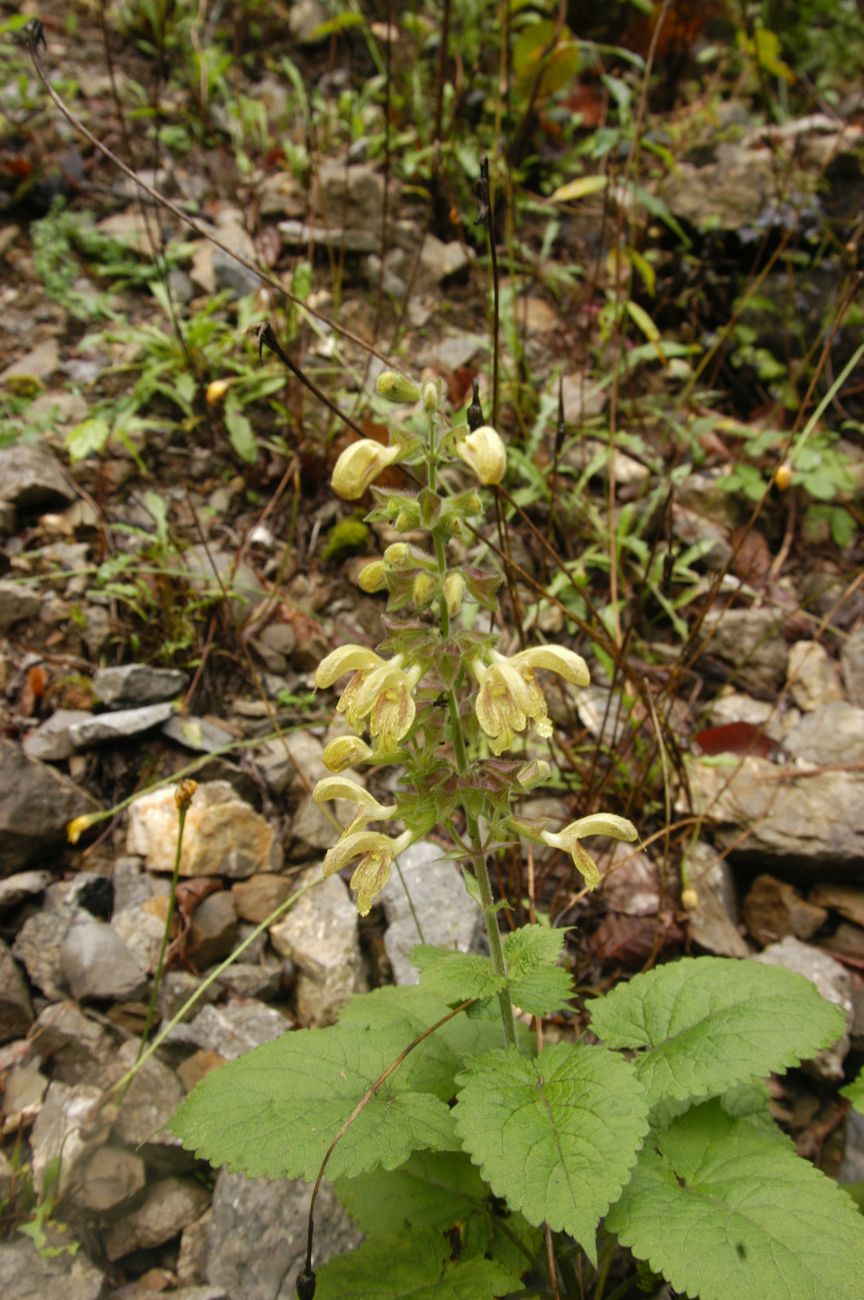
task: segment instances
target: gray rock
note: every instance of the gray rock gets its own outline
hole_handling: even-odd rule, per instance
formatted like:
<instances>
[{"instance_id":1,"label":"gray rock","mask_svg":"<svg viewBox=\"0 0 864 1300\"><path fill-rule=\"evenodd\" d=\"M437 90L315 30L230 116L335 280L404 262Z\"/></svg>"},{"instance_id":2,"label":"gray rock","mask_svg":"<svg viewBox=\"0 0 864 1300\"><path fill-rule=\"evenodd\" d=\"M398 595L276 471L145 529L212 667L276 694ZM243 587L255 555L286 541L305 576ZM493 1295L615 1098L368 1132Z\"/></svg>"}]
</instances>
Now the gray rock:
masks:
<instances>
[{"instance_id":1,"label":"gray rock","mask_svg":"<svg viewBox=\"0 0 864 1300\"><path fill-rule=\"evenodd\" d=\"M484 929L480 910L467 894L461 875L454 863L445 857L440 847L422 840L407 849L398 859L405 887L395 869L382 896L388 927L385 936L385 946L397 984L414 984L418 982L418 972L408 959L407 952L420 941L406 894L407 889L423 927L423 942L460 951L468 951L476 946Z\"/></svg>"},{"instance_id":2,"label":"gray rock","mask_svg":"<svg viewBox=\"0 0 864 1300\"><path fill-rule=\"evenodd\" d=\"M864 708L864 624L855 630L848 638L841 649L841 667L844 684L850 700L857 707Z\"/></svg>"},{"instance_id":3,"label":"gray rock","mask_svg":"<svg viewBox=\"0 0 864 1300\"><path fill-rule=\"evenodd\" d=\"M98 669L93 678L93 689L97 699L110 708L125 709L171 700L184 690L189 680L188 674L178 670L152 667L141 662L121 666Z\"/></svg>"},{"instance_id":4,"label":"gray rock","mask_svg":"<svg viewBox=\"0 0 864 1300\"><path fill-rule=\"evenodd\" d=\"M296 1280L304 1260L310 1188L305 1182L286 1180L275 1182L249 1179L223 1170L218 1174L213 1199L213 1209L204 1256L206 1280L224 1288L228 1295L246 1300L294 1300ZM325 1183L316 1208L316 1266L356 1246L362 1238Z\"/></svg>"},{"instance_id":5,"label":"gray rock","mask_svg":"<svg viewBox=\"0 0 864 1300\"><path fill-rule=\"evenodd\" d=\"M207 1207L209 1195L206 1189L194 1180L168 1176L149 1185L141 1203L105 1229L103 1236L103 1244L107 1258L114 1261L136 1250L155 1248L179 1235L183 1228L197 1219Z\"/></svg>"},{"instance_id":6,"label":"gray rock","mask_svg":"<svg viewBox=\"0 0 864 1300\"><path fill-rule=\"evenodd\" d=\"M750 950L738 928L737 892L732 872L726 861L709 845L703 841L698 841L688 847L684 863L690 888L695 891L696 905L689 910L688 922L690 937L705 950L717 955L737 958L749 956Z\"/></svg>"},{"instance_id":7,"label":"gray rock","mask_svg":"<svg viewBox=\"0 0 864 1300\"><path fill-rule=\"evenodd\" d=\"M188 955L199 969L207 967L228 956L234 947L237 933L238 919L231 893L223 890L212 894L205 898L192 913L188 946Z\"/></svg>"},{"instance_id":8,"label":"gray rock","mask_svg":"<svg viewBox=\"0 0 864 1300\"><path fill-rule=\"evenodd\" d=\"M717 571L725 568L732 556L732 547L728 538L728 528L695 511L679 506L674 506L672 514L672 524L675 537L687 546L710 543L710 548L705 551L700 562L712 570Z\"/></svg>"},{"instance_id":9,"label":"gray rock","mask_svg":"<svg viewBox=\"0 0 864 1300\"><path fill-rule=\"evenodd\" d=\"M32 871L17 873L0 882L0 916L12 911L23 902L43 892L50 883L52 878L49 871L32 870Z\"/></svg>"},{"instance_id":10,"label":"gray rock","mask_svg":"<svg viewBox=\"0 0 864 1300\"><path fill-rule=\"evenodd\" d=\"M302 797L291 823L291 832L293 845L292 856L311 857L310 850L326 850L335 845L341 834L340 826L333 824L334 804L328 804L326 808L315 802L310 794Z\"/></svg>"},{"instance_id":11,"label":"gray rock","mask_svg":"<svg viewBox=\"0 0 864 1300\"><path fill-rule=\"evenodd\" d=\"M163 1129L184 1096L182 1086L173 1071L154 1055L138 1070L124 1095L113 1124L112 1140L136 1149L145 1144L174 1146L178 1142ZM139 1039L130 1039L125 1042L109 1062L104 1073L105 1086L112 1086L129 1071L136 1061L140 1044Z\"/></svg>"},{"instance_id":12,"label":"gray rock","mask_svg":"<svg viewBox=\"0 0 864 1300\"><path fill-rule=\"evenodd\" d=\"M813 641L798 641L789 647L787 674L793 699L798 707L806 712L810 712L831 701L842 700L843 694L840 685L837 666L820 643Z\"/></svg>"},{"instance_id":13,"label":"gray rock","mask_svg":"<svg viewBox=\"0 0 864 1300\"><path fill-rule=\"evenodd\" d=\"M864 763L864 708L855 707L840 699L825 704L801 718L797 725L788 732L784 742L785 748L796 757L809 765L822 766ZM864 798L864 785L860 795Z\"/></svg>"},{"instance_id":14,"label":"gray rock","mask_svg":"<svg viewBox=\"0 0 864 1300\"><path fill-rule=\"evenodd\" d=\"M14 447L0 448L0 498L13 504L20 509L26 509L71 502L75 495L65 478L59 462L49 450L34 444L20 444Z\"/></svg>"},{"instance_id":15,"label":"gray rock","mask_svg":"<svg viewBox=\"0 0 864 1300\"><path fill-rule=\"evenodd\" d=\"M813 1061L805 1063L806 1068L819 1077L827 1079L843 1079L843 1061L849 1048L848 1028L852 1023L853 1014L851 977L843 966L825 953L793 937L788 937L766 948L753 959L771 965L779 965L803 975L813 983L822 996L839 1007L846 1018L847 1030L835 1044L819 1053Z\"/></svg>"},{"instance_id":16,"label":"gray rock","mask_svg":"<svg viewBox=\"0 0 864 1300\"><path fill-rule=\"evenodd\" d=\"M146 904L128 908L113 914L111 921L111 926L119 936L141 970L146 973L151 974L155 972L165 930L165 921L148 910Z\"/></svg>"},{"instance_id":17,"label":"gray rock","mask_svg":"<svg viewBox=\"0 0 864 1300\"><path fill-rule=\"evenodd\" d=\"M217 988L231 996L243 999L255 999L267 1002L276 997L281 987L282 969L281 965L257 965L235 961L216 981Z\"/></svg>"},{"instance_id":18,"label":"gray rock","mask_svg":"<svg viewBox=\"0 0 864 1300\"><path fill-rule=\"evenodd\" d=\"M28 865L37 855L44 856L61 847L65 840L67 823L80 815L99 810L96 802L68 779L48 766L28 759L14 742L0 739L0 876L5 877Z\"/></svg>"},{"instance_id":19,"label":"gray rock","mask_svg":"<svg viewBox=\"0 0 864 1300\"><path fill-rule=\"evenodd\" d=\"M784 876L810 882L823 879L827 868L835 880L858 880L864 857L864 804L861 781L846 772L830 772L795 780L793 767L785 778L783 770L764 758L743 758L731 766L714 766L688 758L686 763L694 811L713 827L719 844L768 867L782 857Z\"/></svg>"},{"instance_id":20,"label":"gray rock","mask_svg":"<svg viewBox=\"0 0 864 1300\"><path fill-rule=\"evenodd\" d=\"M261 276L239 262L237 258L217 247L212 247L212 266L217 292L227 291L239 298L256 293L262 282Z\"/></svg>"},{"instance_id":21,"label":"gray rock","mask_svg":"<svg viewBox=\"0 0 864 1300\"><path fill-rule=\"evenodd\" d=\"M4 1152L0 1149L0 1202L7 1202L11 1196L15 1174L11 1162ZM0 1280L2 1280L2 1262L0 1262ZM2 1254L2 1247L0 1247L0 1254Z\"/></svg>"},{"instance_id":22,"label":"gray rock","mask_svg":"<svg viewBox=\"0 0 864 1300\"><path fill-rule=\"evenodd\" d=\"M11 580L0 580L0 630L4 630L19 622L37 617L41 607L41 597L31 589Z\"/></svg>"},{"instance_id":23,"label":"gray rock","mask_svg":"<svg viewBox=\"0 0 864 1300\"><path fill-rule=\"evenodd\" d=\"M660 904L659 882L657 868L647 855L622 842L614 842L609 854L597 858L603 874L599 895L606 907L613 911L632 916L651 916L657 914Z\"/></svg>"},{"instance_id":24,"label":"gray rock","mask_svg":"<svg viewBox=\"0 0 864 1300\"><path fill-rule=\"evenodd\" d=\"M69 727L69 736L75 748L80 749L93 744L124 739L151 729L165 722L174 712L174 704L167 702L91 716Z\"/></svg>"},{"instance_id":25,"label":"gray rock","mask_svg":"<svg viewBox=\"0 0 864 1300\"><path fill-rule=\"evenodd\" d=\"M202 978L188 971L179 970L165 972L159 989L158 1004L159 1015L164 1020L172 1020L189 999L200 987ZM218 996L218 988L211 986L202 995L201 1000L183 1018L187 1020L199 1013L201 1007L216 1000Z\"/></svg>"},{"instance_id":26,"label":"gray rock","mask_svg":"<svg viewBox=\"0 0 864 1300\"><path fill-rule=\"evenodd\" d=\"M38 1057L30 1057L20 1061L5 1075L2 1105L4 1128L7 1133L21 1127L35 1119L39 1114L48 1085L48 1080L40 1071Z\"/></svg>"},{"instance_id":27,"label":"gray rock","mask_svg":"<svg viewBox=\"0 0 864 1300\"><path fill-rule=\"evenodd\" d=\"M84 912L72 919L64 941L60 961L63 977L73 997L79 1002L95 999L129 1000L143 996L148 988L146 974L112 926Z\"/></svg>"},{"instance_id":28,"label":"gray rock","mask_svg":"<svg viewBox=\"0 0 864 1300\"><path fill-rule=\"evenodd\" d=\"M106 1213L122 1205L142 1190L146 1182L145 1164L141 1157L120 1147L106 1146L97 1149L81 1164L76 1172L76 1182L71 1191L71 1200L79 1208L96 1213Z\"/></svg>"},{"instance_id":29,"label":"gray rock","mask_svg":"<svg viewBox=\"0 0 864 1300\"><path fill-rule=\"evenodd\" d=\"M174 1027L166 1041L188 1043L202 1049L216 1051L226 1059L235 1059L254 1047L277 1038L292 1028L292 1023L277 1011L251 999L235 999L222 1006L206 1006L192 1020Z\"/></svg>"},{"instance_id":30,"label":"gray rock","mask_svg":"<svg viewBox=\"0 0 864 1300\"><path fill-rule=\"evenodd\" d=\"M50 1259L38 1254L32 1242L19 1239L0 1244L0 1292L6 1300L45 1300L56 1292L66 1300L102 1300L107 1294L107 1278L79 1251L74 1257L64 1253Z\"/></svg>"},{"instance_id":31,"label":"gray rock","mask_svg":"<svg viewBox=\"0 0 864 1300\"><path fill-rule=\"evenodd\" d=\"M187 812L179 874L184 877L221 875L233 879L244 879L258 872L278 870L281 865L281 844L269 823L248 804L240 800L227 782L216 781L199 784ZM173 872L179 820L172 787L167 787L143 796L130 807L127 843L128 852L145 857L149 870L167 873Z\"/></svg>"},{"instance_id":32,"label":"gray rock","mask_svg":"<svg viewBox=\"0 0 864 1300\"><path fill-rule=\"evenodd\" d=\"M756 224L767 209L774 190L772 152L766 148L755 148L734 142L722 142L716 148L714 161L698 166L684 162L678 164L674 170L659 186L658 193L674 214L699 229L716 229L733 232Z\"/></svg>"},{"instance_id":33,"label":"gray rock","mask_svg":"<svg viewBox=\"0 0 864 1300\"><path fill-rule=\"evenodd\" d=\"M326 35L317 37L316 32L331 16L327 8L320 0L295 0L290 6L288 17L288 28L293 39L300 45L314 45L329 39Z\"/></svg>"},{"instance_id":34,"label":"gray rock","mask_svg":"<svg viewBox=\"0 0 864 1300\"><path fill-rule=\"evenodd\" d=\"M437 283L442 283L447 279L466 270L470 264L470 258L464 244L457 240L445 244L430 232L424 239L420 254L421 268Z\"/></svg>"},{"instance_id":35,"label":"gray rock","mask_svg":"<svg viewBox=\"0 0 864 1300\"><path fill-rule=\"evenodd\" d=\"M187 715L175 714L162 725L162 733L179 744L195 752L204 753L213 753L235 742L237 738L232 732L209 719L194 717Z\"/></svg>"},{"instance_id":36,"label":"gray rock","mask_svg":"<svg viewBox=\"0 0 864 1300\"><path fill-rule=\"evenodd\" d=\"M315 867L295 879L296 888L318 881L269 932L272 945L280 956L292 960L297 970L296 1000L299 1018L303 1026L326 1026L335 1020L339 1010L355 992L365 991L366 983L358 937L357 912L348 890L338 875L321 881L320 868Z\"/></svg>"},{"instance_id":37,"label":"gray rock","mask_svg":"<svg viewBox=\"0 0 864 1300\"><path fill-rule=\"evenodd\" d=\"M747 722L760 729L772 740L778 743L784 740L787 733L800 721L801 714L795 707L783 711L775 701L758 700L739 692L731 692L711 700L707 710L711 725L718 725L735 722Z\"/></svg>"},{"instance_id":38,"label":"gray rock","mask_svg":"<svg viewBox=\"0 0 864 1300\"><path fill-rule=\"evenodd\" d=\"M61 957L65 939L74 911L69 905L62 905L55 908L42 910L29 917L19 931L12 948L13 954L24 966L32 983L51 1001L60 1001L68 996L61 967Z\"/></svg>"},{"instance_id":39,"label":"gray rock","mask_svg":"<svg viewBox=\"0 0 864 1300\"><path fill-rule=\"evenodd\" d=\"M250 605L258 602L266 594L259 579L248 566L241 562L237 563L236 556L212 546L194 545L185 552L184 558L193 588L200 593L219 599L228 599L235 617L241 620L248 615Z\"/></svg>"},{"instance_id":40,"label":"gray rock","mask_svg":"<svg viewBox=\"0 0 864 1300\"><path fill-rule=\"evenodd\" d=\"M703 623L704 655L718 658L730 666L732 678L738 686L758 696L773 699L785 681L788 651L782 632L785 615L769 608L711 610Z\"/></svg>"},{"instance_id":41,"label":"gray rock","mask_svg":"<svg viewBox=\"0 0 864 1300\"><path fill-rule=\"evenodd\" d=\"M102 1081L105 1064L113 1047L113 1039L102 1026L84 1014L73 1001L50 1004L41 1011L35 1023L32 1036L33 1046L42 1059L51 1063L54 1079L70 1085L81 1083L96 1084Z\"/></svg>"},{"instance_id":42,"label":"gray rock","mask_svg":"<svg viewBox=\"0 0 864 1300\"><path fill-rule=\"evenodd\" d=\"M33 1020L33 1010L26 984L10 950L4 942L0 939L0 1044L25 1036Z\"/></svg>"},{"instance_id":43,"label":"gray rock","mask_svg":"<svg viewBox=\"0 0 864 1300\"><path fill-rule=\"evenodd\" d=\"M845 1144L844 1157L837 1176L840 1184L864 1181L864 1116L852 1108L847 1113L845 1125Z\"/></svg>"},{"instance_id":44,"label":"gray rock","mask_svg":"<svg viewBox=\"0 0 864 1300\"><path fill-rule=\"evenodd\" d=\"M42 1195L45 1167L57 1157L61 1157L59 1192L64 1195L74 1183L77 1168L82 1160L105 1141L110 1123L110 1113L100 1110L101 1088L85 1085L70 1086L54 1081L49 1088L43 1105L34 1125L31 1137L33 1183L38 1193Z\"/></svg>"},{"instance_id":45,"label":"gray rock","mask_svg":"<svg viewBox=\"0 0 864 1300\"><path fill-rule=\"evenodd\" d=\"M93 714L86 710L73 710L59 709L33 731L26 735L21 743L26 757L42 761L61 761L71 756L77 747L72 735L72 728L92 718Z\"/></svg>"},{"instance_id":46,"label":"gray rock","mask_svg":"<svg viewBox=\"0 0 864 1300\"><path fill-rule=\"evenodd\" d=\"M115 914L127 909L136 907L146 902L158 893L165 893L165 883L153 879L142 867L141 860L136 856L122 856L115 859L112 879L114 886L114 910Z\"/></svg>"}]
</instances>

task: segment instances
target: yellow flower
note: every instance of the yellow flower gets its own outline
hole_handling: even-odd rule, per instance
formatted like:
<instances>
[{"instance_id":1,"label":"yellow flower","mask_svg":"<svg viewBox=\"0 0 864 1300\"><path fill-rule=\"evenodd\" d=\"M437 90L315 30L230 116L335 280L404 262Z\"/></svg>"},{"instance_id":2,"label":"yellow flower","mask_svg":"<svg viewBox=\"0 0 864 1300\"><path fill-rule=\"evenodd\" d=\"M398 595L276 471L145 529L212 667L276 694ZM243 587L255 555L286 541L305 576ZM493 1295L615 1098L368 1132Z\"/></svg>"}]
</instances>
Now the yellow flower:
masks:
<instances>
[{"instance_id":1,"label":"yellow flower","mask_svg":"<svg viewBox=\"0 0 864 1300\"><path fill-rule=\"evenodd\" d=\"M582 875L589 890L595 889L600 883L600 872L594 861L580 843L581 839L594 835L603 835L621 840L632 841L637 839L637 830L629 820L616 815L599 813L580 818L557 833L542 831L541 838L550 846L561 849L571 854L575 865Z\"/></svg>"},{"instance_id":2,"label":"yellow flower","mask_svg":"<svg viewBox=\"0 0 864 1300\"><path fill-rule=\"evenodd\" d=\"M357 813L344 834L349 834L362 828L372 821L392 819L398 810L396 805L384 806L362 786L346 777L335 775L318 780L313 793L313 799L317 804L334 800L344 800L354 803L357 807Z\"/></svg>"},{"instance_id":3,"label":"yellow flower","mask_svg":"<svg viewBox=\"0 0 864 1300\"><path fill-rule=\"evenodd\" d=\"M443 586L443 593L446 606L450 617L455 618L460 611L466 590L466 584L462 573L457 570L452 570L446 576Z\"/></svg>"},{"instance_id":4,"label":"yellow flower","mask_svg":"<svg viewBox=\"0 0 864 1300\"><path fill-rule=\"evenodd\" d=\"M70 821L67 825L66 830L68 842L73 845L77 843L83 833L103 818L104 813L92 813L82 815Z\"/></svg>"},{"instance_id":5,"label":"yellow flower","mask_svg":"<svg viewBox=\"0 0 864 1300\"><path fill-rule=\"evenodd\" d=\"M360 858L351 878L350 887L357 895L357 907L360 915L368 914L373 900L385 887L388 882L393 861L411 843L411 831L406 831L394 840L382 833L365 830L359 830L345 834L326 854L323 865L323 875L327 877L339 871L355 858Z\"/></svg>"},{"instance_id":6,"label":"yellow flower","mask_svg":"<svg viewBox=\"0 0 864 1300\"><path fill-rule=\"evenodd\" d=\"M330 772L337 773L359 762L367 762L372 756L372 750L360 737L352 735L347 735L334 738L325 746L322 756L322 760Z\"/></svg>"},{"instance_id":7,"label":"yellow flower","mask_svg":"<svg viewBox=\"0 0 864 1300\"><path fill-rule=\"evenodd\" d=\"M508 658L493 650L491 664L484 664L478 659L473 660L470 666L480 688L475 703L475 712L481 727L489 738L493 753L500 754L513 746L517 733L525 730L529 720L533 721L539 736L550 737L553 729L549 720L546 699L535 679L534 668L540 668L555 672L574 685L587 686L590 680L587 666L581 656L563 646L546 645L522 651Z\"/></svg>"},{"instance_id":8,"label":"yellow flower","mask_svg":"<svg viewBox=\"0 0 864 1300\"><path fill-rule=\"evenodd\" d=\"M503 479L506 469L506 449L502 440L496 430L488 425L483 425L456 442L456 453L472 470L481 484L486 485L499 484Z\"/></svg>"},{"instance_id":9,"label":"yellow flower","mask_svg":"<svg viewBox=\"0 0 864 1300\"><path fill-rule=\"evenodd\" d=\"M209 406L218 406L222 401L232 382L232 379L219 379L213 381L208 385L205 396L205 400Z\"/></svg>"},{"instance_id":10,"label":"yellow flower","mask_svg":"<svg viewBox=\"0 0 864 1300\"><path fill-rule=\"evenodd\" d=\"M418 665L403 670L403 657L398 655L388 661L365 647L349 644L330 653L320 664L316 673L316 684L321 688L329 686L349 671L353 674L343 691L337 707L355 731L362 731L367 724L380 752L389 753L396 749L400 740L410 731L417 710L412 694L423 672Z\"/></svg>"},{"instance_id":11,"label":"yellow flower","mask_svg":"<svg viewBox=\"0 0 864 1300\"><path fill-rule=\"evenodd\" d=\"M349 445L340 455L333 470L332 486L337 495L348 500L356 500L362 497L370 485L386 467L398 459L400 452L399 447L386 447L373 439L361 439Z\"/></svg>"}]
</instances>

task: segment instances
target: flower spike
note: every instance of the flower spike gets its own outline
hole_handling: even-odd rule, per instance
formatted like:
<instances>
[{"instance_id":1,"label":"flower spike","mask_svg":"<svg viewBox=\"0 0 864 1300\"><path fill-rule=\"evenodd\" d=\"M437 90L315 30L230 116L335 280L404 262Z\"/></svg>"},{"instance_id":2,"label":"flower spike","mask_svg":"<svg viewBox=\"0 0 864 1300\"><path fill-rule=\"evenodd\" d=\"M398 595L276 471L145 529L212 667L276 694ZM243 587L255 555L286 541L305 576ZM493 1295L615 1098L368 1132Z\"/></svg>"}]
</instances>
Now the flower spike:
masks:
<instances>
[{"instance_id":1,"label":"flower spike","mask_svg":"<svg viewBox=\"0 0 864 1300\"><path fill-rule=\"evenodd\" d=\"M424 670L418 665L403 669L404 656L398 655L388 661L367 648L355 645L345 645L327 655L316 670L316 684L320 687L329 686L348 672L354 673L340 696L337 708L355 731L362 731L367 724L379 752L392 753L413 726L416 710L413 692Z\"/></svg>"}]
</instances>

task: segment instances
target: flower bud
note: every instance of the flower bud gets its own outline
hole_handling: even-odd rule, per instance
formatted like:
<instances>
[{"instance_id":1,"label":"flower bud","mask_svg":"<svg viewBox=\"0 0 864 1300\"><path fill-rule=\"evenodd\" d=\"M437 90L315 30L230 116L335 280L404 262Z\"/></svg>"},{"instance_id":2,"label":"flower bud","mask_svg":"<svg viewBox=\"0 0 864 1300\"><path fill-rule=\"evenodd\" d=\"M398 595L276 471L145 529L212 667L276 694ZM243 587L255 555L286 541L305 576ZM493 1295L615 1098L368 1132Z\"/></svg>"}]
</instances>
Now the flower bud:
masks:
<instances>
[{"instance_id":1,"label":"flower bud","mask_svg":"<svg viewBox=\"0 0 864 1300\"><path fill-rule=\"evenodd\" d=\"M205 399L208 406L217 406L221 403L231 384L232 379L219 379L211 382L206 389Z\"/></svg>"},{"instance_id":2,"label":"flower bud","mask_svg":"<svg viewBox=\"0 0 864 1300\"><path fill-rule=\"evenodd\" d=\"M348 500L356 500L362 497L370 485L386 467L398 459L400 452L398 447L386 447L373 439L361 439L349 445L340 455L333 470L332 486L337 495Z\"/></svg>"},{"instance_id":3,"label":"flower bud","mask_svg":"<svg viewBox=\"0 0 864 1300\"><path fill-rule=\"evenodd\" d=\"M449 616L454 618L459 614L465 594L466 584L463 576L458 570L450 571L444 581L443 592L445 601Z\"/></svg>"},{"instance_id":4,"label":"flower bud","mask_svg":"<svg viewBox=\"0 0 864 1300\"><path fill-rule=\"evenodd\" d=\"M400 404L417 402L421 395L421 390L417 385L395 371L385 370L380 373L376 382L376 392L387 401Z\"/></svg>"},{"instance_id":5,"label":"flower bud","mask_svg":"<svg viewBox=\"0 0 864 1300\"><path fill-rule=\"evenodd\" d=\"M434 579L427 574L420 572L415 578L412 590L412 598L416 607L422 607L429 603L435 592L437 584Z\"/></svg>"},{"instance_id":6,"label":"flower bud","mask_svg":"<svg viewBox=\"0 0 864 1300\"><path fill-rule=\"evenodd\" d=\"M372 750L360 737L352 735L345 735L332 739L325 747L322 754L322 760L329 771L336 773L340 772L359 762L367 762L372 756Z\"/></svg>"},{"instance_id":7,"label":"flower bud","mask_svg":"<svg viewBox=\"0 0 864 1300\"><path fill-rule=\"evenodd\" d=\"M387 565L396 568L402 568L413 562L413 558L410 546L406 543L392 543L385 549L383 558Z\"/></svg>"},{"instance_id":8,"label":"flower bud","mask_svg":"<svg viewBox=\"0 0 864 1300\"><path fill-rule=\"evenodd\" d=\"M536 759L522 765L516 775L516 779L521 787L526 790L530 790L537 786L545 783L549 779L551 772L551 765L543 759Z\"/></svg>"},{"instance_id":9,"label":"flower bud","mask_svg":"<svg viewBox=\"0 0 864 1300\"><path fill-rule=\"evenodd\" d=\"M387 566L383 560L379 559L366 564L359 573L357 581L361 589L369 593L373 593L386 589L387 585Z\"/></svg>"},{"instance_id":10,"label":"flower bud","mask_svg":"<svg viewBox=\"0 0 864 1300\"><path fill-rule=\"evenodd\" d=\"M792 466L787 461L780 464L776 469L773 477L775 485L779 491L787 491L792 482Z\"/></svg>"},{"instance_id":11,"label":"flower bud","mask_svg":"<svg viewBox=\"0 0 864 1300\"><path fill-rule=\"evenodd\" d=\"M699 909L700 903L698 892L691 886L686 886L681 893L681 903L684 909L688 911L695 911Z\"/></svg>"},{"instance_id":12,"label":"flower bud","mask_svg":"<svg viewBox=\"0 0 864 1300\"><path fill-rule=\"evenodd\" d=\"M457 442L456 453L473 471L482 485L499 484L503 479L506 469L506 449L497 431L489 425L484 425Z\"/></svg>"},{"instance_id":13,"label":"flower bud","mask_svg":"<svg viewBox=\"0 0 864 1300\"><path fill-rule=\"evenodd\" d=\"M422 398L424 410L429 414L434 414L438 407L439 394L437 385L433 381L428 381L423 385L422 392Z\"/></svg>"}]
</instances>

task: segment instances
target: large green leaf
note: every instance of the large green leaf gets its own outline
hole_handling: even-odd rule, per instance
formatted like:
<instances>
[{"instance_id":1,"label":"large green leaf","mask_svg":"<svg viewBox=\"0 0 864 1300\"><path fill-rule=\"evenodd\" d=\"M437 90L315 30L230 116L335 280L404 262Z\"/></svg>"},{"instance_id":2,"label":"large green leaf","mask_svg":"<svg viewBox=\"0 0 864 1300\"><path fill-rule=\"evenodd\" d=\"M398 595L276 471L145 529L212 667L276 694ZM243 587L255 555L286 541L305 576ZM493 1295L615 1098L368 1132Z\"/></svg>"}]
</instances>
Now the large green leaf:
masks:
<instances>
[{"instance_id":1,"label":"large green leaf","mask_svg":"<svg viewBox=\"0 0 864 1300\"><path fill-rule=\"evenodd\" d=\"M214 1165L224 1164L251 1177L314 1179L328 1147L371 1084L412 1040L398 1022L389 1032L370 1033L361 1027L338 1025L328 1029L299 1031L258 1047L207 1075L179 1107L168 1126L191 1149ZM426 1091L411 1091L411 1073L398 1068L370 1101L336 1147L328 1168L330 1177L352 1176L376 1167L396 1168L416 1149L452 1149L455 1145L450 1111L444 1101Z\"/></svg>"},{"instance_id":2,"label":"large green leaf","mask_svg":"<svg viewBox=\"0 0 864 1300\"><path fill-rule=\"evenodd\" d=\"M415 946L411 951L410 959L420 973L422 988L451 1004L470 998L484 999L491 997L506 986L506 977L495 975L490 958L473 954L467 954L423 944Z\"/></svg>"},{"instance_id":3,"label":"large green leaf","mask_svg":"<svg viewBox=\"0 0 864 1300\"><path fill-rule=\"evenodd\" d=\"M495 1261L476 1257L463 1261L451 1261L449 1243L443 1235L432 1232L411 1232L389 1237L373 1237L349 1254L333 1259L321 1268L317 1276L316 1300L465 1300L471 1300L508 1294L521 1288L519 1276Z\"/></svg>"},{"instance_id":4,"label":"large green leaf","mask_svg":"<svg viewBox=\"0 0 864 1300\"><path fill-rule=\"evenodd\" d=\"M477 1169L463 1152L422 1151L414 1153L404 1165L392 1171L375 1170L350 1179L341 1179L333 1186L337 1196L362 1232L397 1235L407 1223L416 1228L447 1228L465 1219L486 1198L488 1190Z\"/></svg>"},{"instance_id":5,"label":"large green leaf","mask_svg":"<svg viewBox=\"0 0 864 1300\"><path fill-rule=\"evenodd\" d=\"M700 1098L721 1093L737 1083L796 1065L840 1037L846 1024L841 1010L823 999L809 979L783 968L755 963L706 957L680 960L636 977L589 1004L594 1032L611 1047L645 1049L634 1064L652 1105L667 1098Z\"/></svg>"},{"instance_id":6,"label":"large green leaf","mask_svg":"<svg viewBox=\"0 0 864 1300\"><path fill-rule=\"evenodd\" d=\"M472 1061L457 1080L461 1088L455 1110L456 1126L464 1146L494 1192L536 1225L544 1222L577 1238L591 1259L595 1259L595 1226L625 1182L648 1127L647 1105L633 1070L625 1060L603 1048L559 1043L546 1048L532 1061L512 1051L492 1051Z\"/></svg>"},{"instance_id":7,"label":"large green leaf","mask_svg":"<svg viewBox=\"0 0 864 1300\"><path fill-rule=\"evenodd\" d=\"M680 1291L703 1300L861 1300L864 1275L864 1223L850 1199L831 1181L795 1154L788 1145L763 1132L748 1119L729 1116L715 1099L689 1111L643 1149L632 1178L606 1220L606 1227Z\"/></svg>"}]
</instances>

